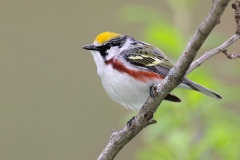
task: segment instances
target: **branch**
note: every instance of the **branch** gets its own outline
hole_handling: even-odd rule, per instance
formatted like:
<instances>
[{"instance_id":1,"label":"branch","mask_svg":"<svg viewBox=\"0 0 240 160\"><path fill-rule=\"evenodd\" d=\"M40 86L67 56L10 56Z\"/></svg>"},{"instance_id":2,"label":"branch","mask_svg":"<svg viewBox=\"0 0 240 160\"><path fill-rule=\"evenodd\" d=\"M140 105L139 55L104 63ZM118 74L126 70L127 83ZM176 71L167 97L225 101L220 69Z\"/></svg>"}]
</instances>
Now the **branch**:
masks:
<instances>
[{"instance_id":1,"label":"branch","mask_svg":"<svg viewBox=\"0 0 240 160\"><path fill-rule=\"evenodd\" d=\"M240 38L240 1L236 0L235 1L232 5L232 8L235 9L235 16L236 28L236 32L231 38L226 41L221 45L216 48L213 49L207 52L202 56L194 62L192 63L187 72L186 75L188 74L198 67L208 59L213 56L219 53L223 52L229 59L233 59L240 58L240 54L236 54L235 52L231 53L227 52L227 48L234 43Z\"/></svg>"},{"instance_id":2,"label":"branch","mask_svg":"<svg viewBox=\"0 0 240 160\"><path fill-rule=\"evenodd\" d=\"M238 34L234 34L233 36L221 45L216 48L213 49L207 52L202 56L194 62L193 62L189 68L189 69L186 74L186 75L188 74L198 67L208 59L213 56L217 54L226 51L227 48L234 43L240 38L240 35ZM229 59L229 57L232 58L239 58L240 56L240 55L236 54L228 54L225 52L225 53Z\"/></svg>"},{"instance_id":3,"label":"branch","mask_svg":"<svg viewBox=\"0 0 240 160\"><path fill-rule=\"evenodd\" d=\"M232 4L232 8L235 9L235 17L236 27L237 25L236 30L236 34L240 34L240 1L238 0L234 0L236 1Z\"/></svg>"},{"instance_id":4,"label":"branch","mask_svg":"<svg viewBox=\"0 0 240 160\"><path fill-rule=\"evenodd\" d=\"M235 59L240 58L240 54L234 53L236 52L230 53L226 50L228 49L226 49L222 51L227 57L227 58L231 59Z\"/></svg>"},{"instance_id":5,"label":"branch","mask_svg":"<svg viewBox=\"0 0 240 160\"><path fill-rule=\"evenodd\" d=\"M145 127L156 122L152 118L157 109L163 100L174 88L180 84L183 78L189 67L196 55L196 54L208 36L216 25L220 22L220 18L222 14L230 0L214 0L213 5L208 15L202 23L194 34L180 58L174 67L170 71L168 76L159 84L154 87L157 92L157 97L153 99L154 98L149 97L137 115L136 115L131 124L131 127L126 126L121 130L119 132L115 131L112 134L109 142L98 158L98 160L110 160L114 159L118 152Z\"/></svg>"}]
</instances>

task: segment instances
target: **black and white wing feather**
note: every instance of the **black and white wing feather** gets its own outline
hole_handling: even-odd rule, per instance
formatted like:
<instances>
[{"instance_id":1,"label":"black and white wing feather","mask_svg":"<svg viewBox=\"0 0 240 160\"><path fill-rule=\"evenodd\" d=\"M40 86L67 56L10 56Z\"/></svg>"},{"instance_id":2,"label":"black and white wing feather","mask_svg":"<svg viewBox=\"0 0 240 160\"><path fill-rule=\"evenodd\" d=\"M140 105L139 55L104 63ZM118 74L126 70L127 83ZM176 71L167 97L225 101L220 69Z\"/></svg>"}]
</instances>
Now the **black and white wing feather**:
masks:
<instances>
[{"instance_id":1,"label":"black and white wing feather","mask_svg":"<svg viewBox=\"0 0 240 160\"><path fill-rule=\"evenodd\" d=\"M160 50L152 46L148 46L150 45L146 46L142 46L130 49L126 51L122 51L125 53L122 53L122 54L126 60L128 62L132 64L156 73L162 76L167 76L169 72L169 71L173 66L173 65Z\"/></svg>"}]
</instances>

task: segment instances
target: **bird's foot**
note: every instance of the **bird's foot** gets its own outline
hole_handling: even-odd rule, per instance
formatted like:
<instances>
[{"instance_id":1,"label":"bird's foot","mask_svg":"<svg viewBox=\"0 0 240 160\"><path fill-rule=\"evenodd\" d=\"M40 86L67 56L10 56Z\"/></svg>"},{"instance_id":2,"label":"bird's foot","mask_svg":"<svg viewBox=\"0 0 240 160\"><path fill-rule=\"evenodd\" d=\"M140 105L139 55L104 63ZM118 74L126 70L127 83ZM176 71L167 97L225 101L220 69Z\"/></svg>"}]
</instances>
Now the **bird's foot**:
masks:
<instances>
[{"instance_id":1,"label":"bird's foot","mask_svg":"<svg viewBox=\"0 0 240 160\"><path fill-rule=\"evenodd\" d=\"M149 93L150 95L153 99L157 97L155 95L156 93L156 86L154 85L153 84L150 88Z\"/></svg>"},{"instance_id":2,"label":"bird's foot","mask_svg":"<svg viewBox=\"0 0 240 160\"><path fill-rule=\"evenodd\" d=\"M133 122L135 121L135 116L133 117L127 122L127 126L130 128L134 128Z\"/></svg>"}]
</instances>

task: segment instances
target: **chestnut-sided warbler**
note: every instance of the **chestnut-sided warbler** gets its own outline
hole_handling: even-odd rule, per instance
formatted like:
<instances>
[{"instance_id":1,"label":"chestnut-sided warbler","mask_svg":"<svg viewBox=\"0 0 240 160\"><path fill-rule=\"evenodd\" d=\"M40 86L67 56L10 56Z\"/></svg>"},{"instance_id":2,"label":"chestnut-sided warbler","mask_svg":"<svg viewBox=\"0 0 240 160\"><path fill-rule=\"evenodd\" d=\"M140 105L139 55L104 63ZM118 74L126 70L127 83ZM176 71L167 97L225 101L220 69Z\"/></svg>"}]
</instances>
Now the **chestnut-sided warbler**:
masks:
<instances>
[{"instance_id":1,"label":"chestnut-sided warbler","mask_svg":"<svg viewBox=\"0 0 240 160\"><path fill-rule=\"evenodd\" d=\"M143 105L149 96L151 92L150 88L154 85L159 83L168 75L169 71L174 65L169 61L164 53L156 47L141 41L136 40L132 37L125 35L109 32L103 32L97 36L93 43L93 44L82 47L87 50L90 50L94 58L97 68L97 72L106 91L109 96L114 100L129 109L135 110L139 110ZM178 87L194 90L213 98L218 99L222 99L222 97L213 91L193 82L186 78L182 82ZM170 94L164 99L171 101L178 102L182 101L179 98L171 94Z\"/></svg>"}]
</instances>

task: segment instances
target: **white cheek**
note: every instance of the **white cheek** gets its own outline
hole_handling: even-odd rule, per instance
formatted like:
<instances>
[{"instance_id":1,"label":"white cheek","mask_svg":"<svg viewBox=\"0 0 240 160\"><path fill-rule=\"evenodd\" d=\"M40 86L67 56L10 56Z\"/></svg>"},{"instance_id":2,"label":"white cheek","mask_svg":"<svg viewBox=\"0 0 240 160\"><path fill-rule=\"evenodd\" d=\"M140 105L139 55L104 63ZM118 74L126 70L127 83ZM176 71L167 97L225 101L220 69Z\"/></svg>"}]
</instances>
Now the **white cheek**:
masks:
<instances>
[{"instance_id":1,"label":"white cheek","mask_svg":"<svg viewBox=\"0 0 240 160\"><path fill-rule=\"evenodd\" d=\"M119 53L119 51L120 51L118 46L113 46L115 47L111 47L109 50L105 51L108 53L106 57L106 60L108 60L114 57L115 55L116 57Z\"/></svg>"}]
</instances>

